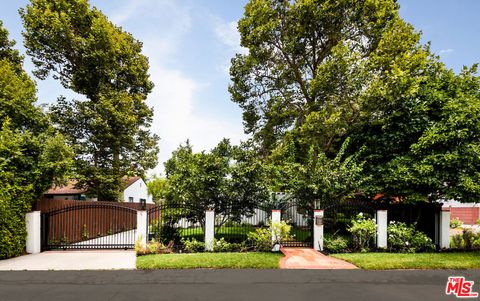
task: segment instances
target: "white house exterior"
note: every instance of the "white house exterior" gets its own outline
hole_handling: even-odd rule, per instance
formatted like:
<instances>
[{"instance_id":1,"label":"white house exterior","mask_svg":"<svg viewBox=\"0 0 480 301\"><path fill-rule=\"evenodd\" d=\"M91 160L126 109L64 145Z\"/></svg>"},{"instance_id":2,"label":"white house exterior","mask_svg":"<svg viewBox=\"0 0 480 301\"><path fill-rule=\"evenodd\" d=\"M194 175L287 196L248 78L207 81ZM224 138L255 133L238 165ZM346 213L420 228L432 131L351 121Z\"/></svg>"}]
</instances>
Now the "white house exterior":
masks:
<instances>
[{"instance_id":1,"label":"white house exterior","mask_svg":"<svg viewBox=\"0 0 480 301\"><path fill-rule=\"evenodd\" d=\"M126 202L132 202L137 203L141 201L141 199L145 199L147 203L153 204L152 196L148 194L147 186L143 179L139 177L130 177L127 182L127 186L123 193L125 203Z\"/></svg>"}]
</instances>

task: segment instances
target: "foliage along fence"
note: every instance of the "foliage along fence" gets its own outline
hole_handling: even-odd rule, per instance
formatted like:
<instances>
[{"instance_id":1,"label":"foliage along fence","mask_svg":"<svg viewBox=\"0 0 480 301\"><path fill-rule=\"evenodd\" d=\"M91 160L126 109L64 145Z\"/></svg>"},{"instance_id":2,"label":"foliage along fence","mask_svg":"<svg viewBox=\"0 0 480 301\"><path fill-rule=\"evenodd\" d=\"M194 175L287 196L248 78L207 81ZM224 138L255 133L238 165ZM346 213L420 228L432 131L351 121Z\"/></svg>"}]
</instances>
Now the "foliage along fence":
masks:
<instances>
[{"instance_id":1,"label":"foliage along fence","mask_svg":"<svg viewBox=\"0 0 480 301\"><path fill-rule=\"evenodd\" d=\"M435 203L426 203L416 202L418 203L406 204L389 204L381 205L381 209L388 210L388 222L394 221L406 223L408 225L415 224L417 230L424 232L432 241L437 242L439 241L439 237L437 237L440 231L436 231L436 227L438 224L438 216L441 210L441 204Z\"/></svg>"},{"instance_id":2,"label":"foliage along fence","mask_svg":"<svg viewBox=\"0 0 480 301\"><path fill-rule=\"evenodd\" d=\"M111 248L133 248L135 240L135 233L137 225L137 215L136 210L112 203L107 204L94 202L90 202L87 204L78 204L57 209L47 212L41 213L42 243L42 250L59 249Z\"/></svg>"},{"instance_id":3,"label":"foliage along fence","mask_svg":"<svg viewBox=\"0 0 480 301\"><path fill-rule=\"evenodd\" d=\"M215 218L215 232L214 237L217 239L223 239L228 242L233 243L240 243L247 240L249 232L254 232L259 228L267 227L271 219L271 213L258 208L248 210L242 214L238 214L238 211L231 208L220 214L216 213Z\"/></svg>"},{"instance_id":4,"label":"foliage along fence","mask_svg":"<svg viewBox=\"0 0 480 301\"><path fill-rule=\"evenodd\" d=\"M287 247L313 247L313 210L310 208L306 208L301 206L296 202L290 202L281 209L281 220L292 226L291 231L291 237L285 241L284 241L283 245Z\"/></svg>"},{"instance_id":5,"label":"foliage along fence","mask_svg":"<svg viewBox=\"0 0 480 301\"><path fill-rule=\"evenodd\" d=\"M367 200L352 199L330 204L323 206L324 214L323 222L324 226L324 236L328 238L335 236L342 236L349 239L351 235L347 230L351 224L352 219L361 212L367 218L376 218L376 210L387 210L388 222L396 221L397 222L403 222L409 225L415 224L417 230L423 232L435 242L438 241L438 233L435 229L438 222L438 215L441 210L441 204L425 203L413 203L409 204L401 203L387 203L375 202Z\"/></svg>"},{"instance_id":6,"label":"foliage along fence","mask_svg":"<svg viewBox=\"0 0 480 301\"><path fill-rule=\"evenodd\" d=\"M150 208L147 212L147 228L148 241L154 240L162 243L166 245L173 241L173 249L182 249L182 239L191 239L193 238L199 241L204 241L204 226L205 212L191 206L180 203L167 203Z\"/></svg>"}]
</instances>

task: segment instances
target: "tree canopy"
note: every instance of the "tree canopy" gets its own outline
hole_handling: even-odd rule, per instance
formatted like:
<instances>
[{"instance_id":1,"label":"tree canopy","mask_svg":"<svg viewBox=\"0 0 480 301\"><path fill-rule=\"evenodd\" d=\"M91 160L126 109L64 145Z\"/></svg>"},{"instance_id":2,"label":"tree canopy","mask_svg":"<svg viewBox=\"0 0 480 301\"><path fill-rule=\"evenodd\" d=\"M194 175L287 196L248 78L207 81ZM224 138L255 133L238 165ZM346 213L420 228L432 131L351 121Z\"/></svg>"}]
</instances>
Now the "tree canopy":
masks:
<instances>
[{"instance_id":1,"label":"tree canopy","mask_svg":"<svg viewBox=\"0 0 480 301\"><path fill-rule=\"evenodd\" d=\"M194 153L188 141L173 152L172 156L165 164L165 169L168 182L167 202L173 202L185 204L196 214L196 220L204 224L205 209L214 209L217 215L223 219L218 226L229 220L238 221L242 215L252 214L258 203L268 199L268 192L263 180L265 176L261 163L256 160L253 152L241 146L232 146L229 141L224 139L209 153L204 152Z\"/></svg>"},{"instance_id":2,"label":"tree canopy","mask_svg":"<svg viewBox=\"0 0 480 301\"><path fill-rule=\"evenodd\" d=\"M158 150L157 143L158 137L150 133L153 111L145 103L146 98L153 88L148 72L148 59L142 53L142 43L119 27L112 24L102 12L91 6L87 0L33 0L21 13L25 29L24 34L25 46L36 67L34 74L41 79L45 79L51 74L67 88L85 96L85 100L67 100L61 96L51 110L51 117L56 125L67 138L76 155L75 165L78 181L78 185L88 189L88 194L97 196L99 200L117 200L123 188L122 178L127 175L135 175L144 176L145 171L156 166Z\"/></svg>"},{"instance_id":3,"label":"tree canopy","mask_svg":"<svg viewBox=\"0 0 480 301\"><path fill-rule=\"evenodd\" d=\"M463 201L472 201L480 197L478 182L479 169L477 147L479 143L475 128L479 116L474 116L479 101L478 78L475 68L456 74L446 68L426 45L420 44L420 34L409 24L400 18L396 1L344 0L339 1L309 0L286 1L278 0L250 0L246 6L244 15L238 25L242 46L248 49L248 54L238 54L233 58L230 73L232 82L229 88L232 100L242 108L246 133L252 133L255 145L262 157L272 166L282 166L270 175L275 185L291 191L311 191L305 198L312 203L317 197L312 185L324 183L318 172L328 175L343 174L337 181L340 187L351 187L341 195L329 194L333 198L346 197L356 191L369 198L380 192L387 198L395 196L405 200L437 200L453 198ZM347 185L352 178L341 170L348 171L335 158L355 158L356 166L361 166L360 179L355 185ZM298 174L304 174L309 181L296 181ZM285 148L292 149L285 158ZM287 160L291 166L283 166ZM349 140L348 147L342 147Z\"/></svg>"}]
</instances>

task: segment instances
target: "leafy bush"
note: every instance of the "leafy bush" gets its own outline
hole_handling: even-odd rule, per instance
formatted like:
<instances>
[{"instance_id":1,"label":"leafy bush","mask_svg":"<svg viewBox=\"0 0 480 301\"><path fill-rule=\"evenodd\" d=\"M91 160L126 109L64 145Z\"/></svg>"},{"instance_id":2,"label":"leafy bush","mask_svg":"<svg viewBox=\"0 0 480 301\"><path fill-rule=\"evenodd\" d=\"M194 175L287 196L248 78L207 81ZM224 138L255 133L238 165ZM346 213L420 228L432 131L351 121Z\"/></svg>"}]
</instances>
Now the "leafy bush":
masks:
<instances>
[{"instance_id":1,"label":"leafy bush","mask_svg":"<svg viewBox=\"0 0 480 301\"><path fill-rule=\"evenodd\" d=\"M465 229L462 233L463 234L459 234L452 236L450 244L451 248L457 249L472 250L480 250L480 233L475 233L473 232L469 229Z\"/></svg>"},{"instance_id":2,"label":"leafy bush","mask_svg":"<svg viewBox=\"0 0 480 301\"><path fill-rule=\"evenodd\" d=\"M368 251L369 249L370 242L374 237L376 233L376 224L375 220L366 217L360 212L355 218L351 220L351 226L347 230L352 234L354 247L355 250L359 250L363 252Z\"/></svg>"},{"instance_id":3,"label":"leafy bush","mask_svg":"<svg viewBox=\"0 0 480 301\"><path fill-rule=\"evenodd\" d=\"M291 238L290 234L292 227L292 225L288 224L284 221L280 221L282 222L274 222L270 225L269 229L271 234L273 238L273 243L276 244L282 244L282 242Z\"/></svg>"},{"instance_id":4,"label":"leafy bush","mask_svg":"<svg viewBox=\"0 0 480 301\"><path fill-rule=\"evenodd\" d=\"M152 254L161 254L172 253L173 251L173 242L171 242L166 246L160 242L156 241L153 239L145 245L143 245L142 241L142 237L141 237L135 241L135 251L138 256Z\"/></svg>"},{"instance_id":5,"label":"leafy bush","mask_svg":"<svg viewBox=\"0 0 480 301\"><path fill-rule=\"evenodd\" d=\"M476 222L477 225L480 225L480 217Z\"/></svg>"},{"instance_id":6,"label":"leafy bush","mask_svg":"<svg viewBox=\"0 0 480 301\"><path fill-rule=\"evenodd\" d=\"M272 247L272 234L270 229L264 228L257 228L254 232L250 232L247 236L250 243L255 251L262 252L266 252L271 251Z\"/></svg>"},{"instance_id":7,"label":"leafy bush","mask_svg":"<svg viewBox=\"0 0 480 301\"><path fill-rule=\"evenodd\" d=\"M340 235L332 235L334 236L326 235L328 236L324 236L324 250L330 253L338 253L345 252L348 248L348 239Z\"/></svg>"},{"instance_id":8,"label":"leafy bush","mask_svg":"<svg viewBox=\"0 0 480 301\"><path fill-rule=\"evenodd\" d=\"M246 245L244 242L240 243L233 243L227 242L223 237L218 240L214 238L213 245L213 252L241 252L246 250Z\"/></svg>"},{"instance_id":9,"label":"leafy bush","mask_svg":"<svg viewBox=\"0 0 480 301\"><path fill-rule=\"evenodd\" d=\"M450 228L455 229L460 228L463 224L463 222L457 217L453 219L450 222Z\"/></svg>"},{"instance_id":10,"label":"leafy bush","mask_svg":"<svg viewBox=\"0 0 480 301\"><path fill-rule=\"evenodd\" d=\"M27 230L26 232L25 213L27 212L28 204L23 198L13 198L5 194L4 188L0 188L0 259L4 259L21 255L25 250Z\"/></svg>"},{"instance_id":11,"label":"leafy bush","mask_svg":"<svg viewBox=\"0 0 480 301\"><path fill-rule=\"evenodd\" d=\"M173 242L178 243L181 241L181 237L179 229L174 226L172 221L168 221L168 222L153 224L150 231L157 240L164 244L167 244L173 241Z\"/></svg>"},{"instance_id":12,"label":"leafy bush","mask_svg":"<svg viewBox=\"0 0 480 301\"><path fill-rule=\"evenodd\" d=\"M457 235L452 236L450 242L450 247L453 249L463 249L464 247L463 238L461 234L457 234Z\"/></svg>"},{"instance_id":13,"label":"leafy bush","mask_svg":"<svg viewBox=\"0 0 480 301\"><path fill-rule=\"evenodd\" d=\"M205 250L205 243L200 241L198 241L194 238L190 238L192 239L182 239L181 241L184 247L185 252L189 253L193 253L202 252Z\"/></svg>"},{"instance_id":14,"label":"leafy bush","mask_svg":"<svg viewBox=\"0 0 480 301\"><path fill-rule=\"evenodd\" d=\"M390 251L395 252L406 252L410 253L424 251L431 251L435 249L435 245L433 243L431 239L422 232L415 229L415 224L408 226L402 222L390 222L390 223L387 229L388 239L388 247Z\"/></svg>"}]
</instances>

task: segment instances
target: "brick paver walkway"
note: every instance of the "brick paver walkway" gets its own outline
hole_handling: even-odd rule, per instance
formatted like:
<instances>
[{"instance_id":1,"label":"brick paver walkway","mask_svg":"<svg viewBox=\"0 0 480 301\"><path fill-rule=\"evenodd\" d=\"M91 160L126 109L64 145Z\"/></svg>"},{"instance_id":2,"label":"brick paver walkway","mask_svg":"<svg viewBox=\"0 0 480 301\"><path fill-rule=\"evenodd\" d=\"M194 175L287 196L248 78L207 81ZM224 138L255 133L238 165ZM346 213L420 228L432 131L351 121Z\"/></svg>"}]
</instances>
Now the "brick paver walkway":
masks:
<instances>
[{"instance_id":1,"label":"brick paver walkway","mask_svg":"<svg viewBox=\"0 0 480 301\"><path fill-rule=\"evenodd\" d=\"M333 258L325 255L312 249L306 248L282 248L281 250L285 256L280 262L280 268L285 269L357 269L357 267L352 264L339 259Z\"/></svg>"}]
</instances>

